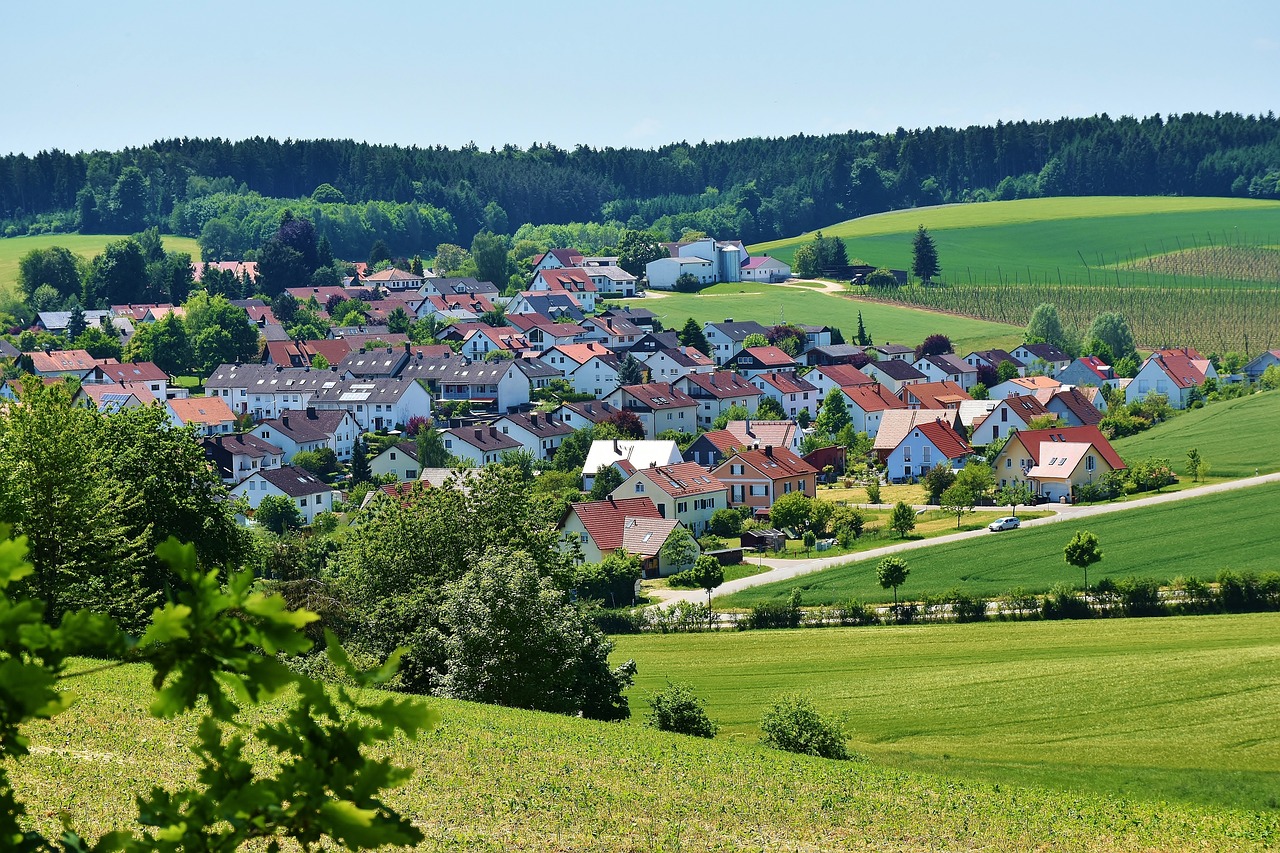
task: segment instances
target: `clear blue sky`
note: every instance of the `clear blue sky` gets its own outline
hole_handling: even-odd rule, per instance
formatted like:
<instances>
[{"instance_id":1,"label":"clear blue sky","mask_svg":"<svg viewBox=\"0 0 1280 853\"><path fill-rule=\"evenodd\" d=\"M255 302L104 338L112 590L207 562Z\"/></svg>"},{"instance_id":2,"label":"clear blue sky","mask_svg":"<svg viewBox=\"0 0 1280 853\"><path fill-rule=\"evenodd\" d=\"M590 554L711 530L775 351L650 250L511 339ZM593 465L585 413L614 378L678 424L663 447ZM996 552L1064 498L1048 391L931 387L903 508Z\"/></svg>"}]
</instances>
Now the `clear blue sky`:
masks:
<instances>
[{"instance_id":1,"label":"clear blue sky","mask_svg":"<svg viewBox=\"0 0 1280 853\"><path fill-rule=\"evenodd\" d=\"M189 0L182 3L74 1L11 3L2 16L7 37L0 55L0 152L113 149L179 136L342 138L416 145L576 144L651 147L667 142L988 123L1069 116L1229 111L1258 114L1280 109L1280 2L1228 0L1185 2L835 2L610 0L512 3L463 0L328 2Z\"/></svg>"}]
</instances>

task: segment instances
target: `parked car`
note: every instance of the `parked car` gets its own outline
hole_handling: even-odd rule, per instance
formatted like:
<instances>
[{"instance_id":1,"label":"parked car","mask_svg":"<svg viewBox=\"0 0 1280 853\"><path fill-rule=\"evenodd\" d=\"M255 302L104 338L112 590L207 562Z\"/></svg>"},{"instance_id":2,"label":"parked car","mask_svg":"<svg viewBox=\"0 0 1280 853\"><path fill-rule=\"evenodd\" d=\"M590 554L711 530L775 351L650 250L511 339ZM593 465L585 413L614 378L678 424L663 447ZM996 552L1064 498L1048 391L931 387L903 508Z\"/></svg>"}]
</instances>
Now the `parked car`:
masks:
<instances>
[{"instance_id":1,"label":"parked car","mask_svg":"<svg viewBox=\"0 0 1280 853\"><path fill-rule=\"evenodd\" d=\"M999 531L1011 529L1017 529L1020 525L1020 520L1016 517L1011 516L997 519L990 523L987 528L991 531Z\"/></svg>"}]
</instances>

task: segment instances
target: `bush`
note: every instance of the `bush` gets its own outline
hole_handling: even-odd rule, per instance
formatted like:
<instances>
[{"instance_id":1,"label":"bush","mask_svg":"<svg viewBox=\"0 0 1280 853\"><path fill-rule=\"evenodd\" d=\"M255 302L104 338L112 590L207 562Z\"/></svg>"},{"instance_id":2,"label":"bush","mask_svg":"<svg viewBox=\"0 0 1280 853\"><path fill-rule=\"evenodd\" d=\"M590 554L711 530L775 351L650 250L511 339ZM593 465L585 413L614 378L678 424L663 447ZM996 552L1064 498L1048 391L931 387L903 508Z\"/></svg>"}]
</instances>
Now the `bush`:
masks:
<instances>
[{"instance_id":1,"label":"bush","mask_svg":"<svg viewBox=\"0 0 1280 853\"><path fill-rule=\"evenodd\" d=\"M1028 592L1021 587L1017 587L1010 591L1000 605L1000 618L1013 621L1034 620L1041 617L1041 602L1035 595Z\"/></svg>"},{"instance_id":2,"label":"bush","mask_svg":"<svg viewBox=\"0 0 1280 853\"><path fill-rule=\"evenodd\" d=\"M692 569L670 575L667 580L668 586L675 588L688 589L697 589L699 585Z\"/></svg>"},{"instance_id":3,"label":"bush","mask_svg":"<svg viewBox=\"0 0 1280 853\"><path fill-rule=\"evenodd\" d=\"M754 606L746 619L738 622L740 629L756 629L795 628L800 626L802 619L800 590L793 588L787 602L763 602Z\"/></svg>"},{"instance_id":4,"label":"bush","mask_svg":"<svg viewBox=\"0 0 1280 853\"><path fill-rule=\"evenodd\" d=\"M881 486L878 479L869 483L866 487L867 496L869 504L879 504L881 497Z\"/></svg>"},{"instance_id":5,"label":"bush","mask_svg":"<svg viewBox=\"0 0 1280 853\"><path fill-rule=\"evenodd\" d=\"M847 736L840 721L825 719L808 700L794 695L782 699L769 708L761 718L760 728L764 735L762 742L773 748L795 753L841 760L850 758L845 743Z\"/></svg>"},{"instance_id":6,"label":"bush","mask_svg":"<svg viewBox=\"0 0 1280 853\"><path fill-rule=\"evenodd\" d=\"M1159 584L1154 580L1129 577L1118 583L1116 587L1124 615L1131 617L1141 617L1163 615L1168 612L1161 601L1159 593Z\"/></svg>"},{"instance_id":7,"label":"bush","mask_svg":"<svg viewBox=\"0 0 1280 853\"><path fill-rule=\"evenodd\" d=\"M1213 590L1196 576L1183 577L1175 578L1172 584L1173 589L1181 594L1180 599L1174 605L1174 611L1181 615L1200 615L1214 612L1217 608L1217 603Z\"/></svg>"},{"instance_id":8,"label":"bush","mask_svg":"<svg viewBox=\"0 0 1280 853\"><path fill-rule=\"evenodd\" d=\"M966 594L958 590L952 590L945 599L950 606L955 621L962 623L985 621L987 617L987 608L988 602L984 599Z\"/></svg>"},{"instance_id":9,"label":"bush","mask_svg":"<svg viewBox=\"0 0 1280 853\"><path fill-rule=\"evenodd\" d=\"M1060 584L1053 587L1043 601L1042 610L1043 618L1051 620L1070 619L1081 619L1090 618L1093 614L1088 604L1070 585Z\"/></svg>"},{"instance_id":10,"label":"bush","mask_svg":"<svg viewBox=\"0 0 1280 853\"><path fill-rule=\"evenodd\" d=\"M717 536L727 538L737 537L741 535L743 523L743 516L735 509L719 509L712 514L709 525L710 531Z\"/></svg>"},{"instance_id":11,"label":"bush","mask_svg":"<svg viewBox=\"0 0 1280 853\"><path fill-rule=\"evenodd\" d=\"M668 683L667 687L655 694L651 700L651 710L645 721L647 725L665 731L705 738L714 738L719 728L707 715L704 702L692 693L688 685Z\"/></svg>"}]
</instances>

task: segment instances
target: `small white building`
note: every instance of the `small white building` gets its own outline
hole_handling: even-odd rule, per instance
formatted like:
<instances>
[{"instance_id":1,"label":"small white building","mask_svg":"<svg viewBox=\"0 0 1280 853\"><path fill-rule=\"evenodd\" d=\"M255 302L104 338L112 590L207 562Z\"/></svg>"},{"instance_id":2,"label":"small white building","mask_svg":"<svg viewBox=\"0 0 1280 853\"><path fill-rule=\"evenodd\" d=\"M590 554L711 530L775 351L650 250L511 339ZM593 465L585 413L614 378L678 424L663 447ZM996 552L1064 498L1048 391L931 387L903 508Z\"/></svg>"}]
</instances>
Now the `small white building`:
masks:
<instances>
[{"instance_id":1,"label":"small white building","mask_svg":"<svg viewBox=\"0 0 1280 853\"><path fill-rule=\"evenodd\" d=\"M392 475L400 482L416 481L419 476L420 467L417 454L417 445L413 440L395 442L370 460L371 473L376 477Z\"/></svg>"},{"instance_id":2,"label":"small white building","mask_svg":"<svg viewBox=\"0 0 1280 853\"><path fill-rule=\"evenodd\" d=\"M319 513L331 511L338 493L304 469L293 466L285 466L278 468L258 471L230 489L232 497L243 497L248 501L250 508L256 510L264 498L270 495L285 496L292 500L299 510L306 524L311 524Z\"/></svg>"},{"instance_id":3,"label":"small white building","mask_svg":"<svg viewBox=\"0 0 1280 853\"><path fill-rule=\"evenodd\" d=\"M750 258L741 266L741 280L746 281L751 281L773 283L786 281L791 275L791 268L786 264L774 258L763 256Z\"/></svg>"}]
</instances>

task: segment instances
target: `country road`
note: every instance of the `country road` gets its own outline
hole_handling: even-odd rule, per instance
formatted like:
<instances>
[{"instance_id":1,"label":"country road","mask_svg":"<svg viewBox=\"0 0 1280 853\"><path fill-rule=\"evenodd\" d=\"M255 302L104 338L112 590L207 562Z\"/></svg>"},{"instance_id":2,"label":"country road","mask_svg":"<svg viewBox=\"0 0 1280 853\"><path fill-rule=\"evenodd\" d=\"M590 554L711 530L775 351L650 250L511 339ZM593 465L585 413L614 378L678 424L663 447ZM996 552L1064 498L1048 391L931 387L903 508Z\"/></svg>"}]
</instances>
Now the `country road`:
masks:
<instances>
[{"instance_id":1,"label":"country road","mask_svg":"<svg viewBox=\"0 0 1280 853\"><path fill-rule=\"evenodd\" d=\"M713 597L731 594L747 588L793 578L834 567L864 561L880 559L890 554L983 536L1014 535L1009 533L997 534L981 529L932 538L906 541L854 554L804 560L748 557L748 561L757 561L771 570L766 572L728 582L714 590ZM1040 507L1054 510L1055 515L1024 521L1023 527L1043 526L1229 491L1280 481L1279 472L1155 495L1121 503L1084 506L1062 505L1044 505ZM683 599L700 603L706 600L704 590L653 589L648 594L659 599L661 606L671 606Z\"/></svg>"}]
</instances>

